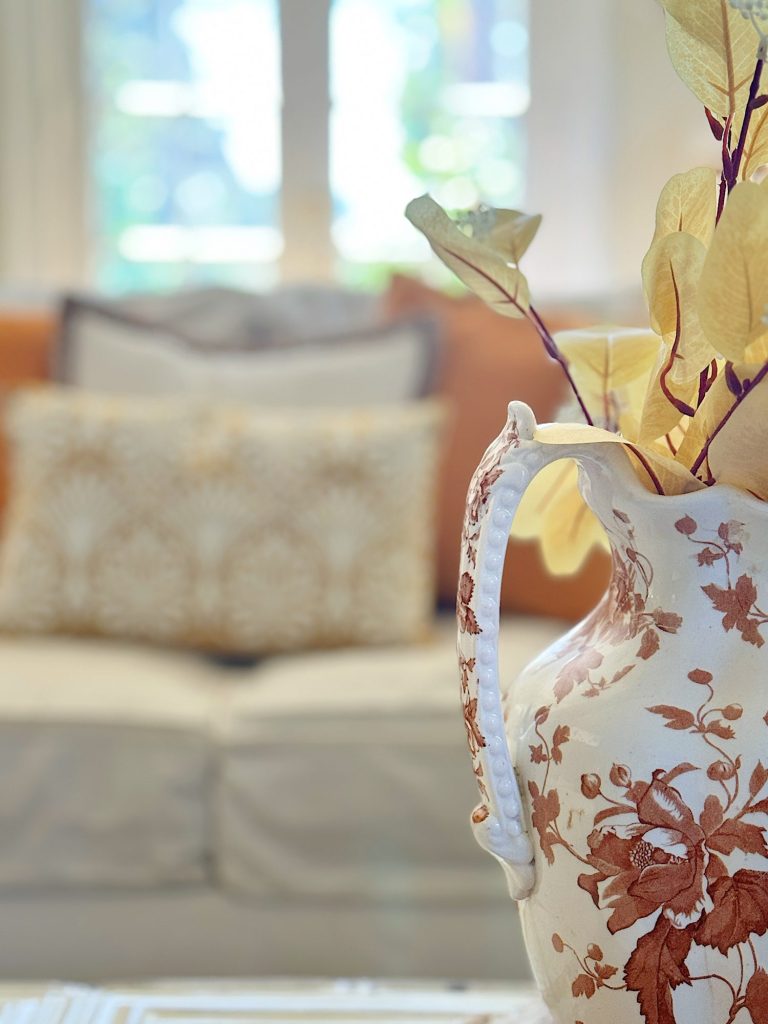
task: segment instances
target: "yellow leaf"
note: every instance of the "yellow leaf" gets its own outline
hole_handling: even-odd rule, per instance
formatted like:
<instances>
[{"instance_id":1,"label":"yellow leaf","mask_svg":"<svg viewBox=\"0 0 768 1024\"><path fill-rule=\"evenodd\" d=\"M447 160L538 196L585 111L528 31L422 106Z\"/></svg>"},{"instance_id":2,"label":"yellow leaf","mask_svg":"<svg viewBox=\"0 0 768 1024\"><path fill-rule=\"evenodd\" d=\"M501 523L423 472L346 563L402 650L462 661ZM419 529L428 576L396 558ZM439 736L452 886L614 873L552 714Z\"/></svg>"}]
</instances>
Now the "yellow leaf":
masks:
<instances>
[{"instance_id":1,"label":"yellow leaf","mask_svg":"<svg viewBox=\"0 0 768 1024\"><path fill-rule=\"evenodd\" d=\"M698 239L686 233L676 233L660 238L652 244L643 262L642 271L644 289L653 328L662 336L669 347L671 355L669 377L675 382L686 382L698 376L701 371L717 355L700 326L697 305L697 294L706 256L706 249Z\"/></svg>"},{"instance_id":2,"label":"yellow leaf","mask_svg":"<svg viewBox=\"0 0 768 1024\"><path fill-rule=\"evenodd\" d=\"M435 253L457 276L470 289L498 313L511 317L524 317L530 301L527 281L517 267L512 266L490 245L465 233L430 196L426 195L410 202L406 210L406 216L426 237Z\"/></svg>"},{"instance_id":3,"label":"yellow leaf","mask_svg":"<svg viewBox=\"0 0 768 1024\"><path fill-rule=\"evenodd\" d=\"M559 332L555 337L556 344L565 357L577 387L594 421L607 429L617 430L621 417L628 413L639 415L649 373L656 360L660 345L659 337L648 329L608 326L600 326L587 329Z\"/></svg>"},{"instance_id":4,"label":"yellow leaf","mask_svg":"<svg viewBox=\"0 0 768 1024\"><path fill-rule=\"evenodd\" d=\"M768 362L768 332L755 342L749 345L745 351L743 363L748 364L752 364L754 376L754 364L762 365L763 363Z\"/></svg>"},{"instance_id":5,"label":"yellow leaf","mask_svg":"<svg viewBox=\"0 0 768 1024\"><path fill-rule=\"evenodd\" d=\"M667 388L677 401L692 410L698 391L698 380L694 379L686 383L677 383L673 385L666 375L670 361L668 348L661 355L650 378L644 400L638 432L638 441L644 444L650 444L679 428L685 414L666 397L662 385L662 377Z\"/></svg>"},{"instance_id":6,"label":"yellow leaf","mask_svg":"<svg viewBox=\"0 0 768 1024\"><path fill-rule=\"evenodd\" d=\"M541 215L530 215L512 210L497 209L489 211L491 222L490 228L485 234L481 231L475 230L473 237L480 241L485 241L489 247L500 254L507 262L517 265L534 240L542 221Z\"/></svg>"},{"instance_id":7,"label":"yellow leaf","mask_svg":"<svg viewBox=\"0 0 768 1024\"><path fill-rule=\"evenodd\" d=\"M693 467L706 442L707 438L728 411L734 400L733 394L728 390L725 374L721 371L694 416L689 422L685 437L678 450L677 461L689 469Z\"/></svg>"},{"instance_id":8,"label":"yellow leaf","mask_svg":"<svg viewBox=\"0 0 768 1024\"><path fill-rule=\"evenodd\" d=\"M683 232L696 238L707 248L710 244L715 227L718 195L718 175L712 168L698 167L683 173L674 175L663 188L657 204L655 233L652 244L667 235Z\"/></svg>"},{"instance_id":9,"label":"yellow leaf","mask_svg":"<svg viewBox=\"0 0 768 1024\"><path fill-rule=\"evenodd\" d=\"M513 525L512 535L519 538L539 540L542 556L547 569L555 575L567 575L577 571L595 547L609 548L607 537L598 519L585 503L578 488L579 469L573 460L561 460L546 467L536 475L527 488Z\"/></svg>"},{"instance_id":10,"label":"yellow leaf","mask_svg":"<svg viewBox=\"0 0 768 1024\"><path fill-rule=\"evenodd\" d=\"M693 415L700 373L717 355L700 326L696 297L706 256L706 249L700 240L684 232L662 236L653 243L643 263L643 282L652 324L664 340L664 346L650 379L640 423L639 439L646 444L673 431L679 424L683 415Z\"/></svg>"},{"instance_id":11,"label":"yellow leaf","mask_svg":"<svg viewBox=\"0 0 768 1024\"><path fill-rule=\"evenodd\" d=\"M749 179L761 167L768 163L768 105L764 105L753 112L748 132L740 169L740 178Z\"/></svg>"},{"instance_id":12,"label":"yellow leaf","mask_svg":"<svg viewBox=\"0 0 768 1024\"><path fill-rule=\"evenodd\" d=\"M744 182L737 185L732 192L716 230L704 264L698 291L698 312L702 328L713 347L727 359L737 362L744 360L746 349L765 335L768 329L763 320L768 300L768 185L759 186L751 182Z\"/></svg>"},{"instance_id":13,"label":"yellow leaf","mask_svg":"<svg viewBox=\"0 0 768 1024\"><path fill-rule=\"evenodd\" d=\"M737 114L744 106L757 59L758 37L752 23L731 7L728 0L661 0L667 14L667 47L675 70L686 85L710 111L722 118Z\"/></svg>"},{"instance_id":14,"label":"yellow leaf","mask_svg":"<svg viewBox=\"0 0 768 1024\"><path fill-rule=\"evenodd\" d=\"M619 433L629 441L646 443L640 436L640 426L647 393L652 374L656 363L647 374L633 382L626 390L624 400L624 407L619 417L618 424Z\"/></svg>"},{"instance_id":15,"label":"yellow leaf","mask_svg":"<svg viewBox=\"0 0 768 1024\"><path fill-rule=\"evenodd\" d=\"M712 476L718 484L728 484L752 493L764 500L768 499L768 460L765 455L768 450L768 365L755 376L753 367L736 365L734 369L739 379L745 380L752 376L754 380L741 400L731 395L727 415L721 416L711 433L707 462Z\"/></svg>"}]
</instances>

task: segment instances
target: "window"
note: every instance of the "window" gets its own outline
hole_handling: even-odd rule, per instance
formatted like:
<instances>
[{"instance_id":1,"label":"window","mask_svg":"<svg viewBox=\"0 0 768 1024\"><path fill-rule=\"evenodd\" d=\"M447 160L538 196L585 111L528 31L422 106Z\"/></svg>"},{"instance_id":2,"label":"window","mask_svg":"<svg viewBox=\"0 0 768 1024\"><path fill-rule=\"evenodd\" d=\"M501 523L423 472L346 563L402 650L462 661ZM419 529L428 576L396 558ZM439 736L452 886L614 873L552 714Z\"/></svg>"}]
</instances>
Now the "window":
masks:
<instances>
[{"instance_id":1,"label":"window","mask_svg":"<svg viewBox=\"0 0 768 1024\"><path fill-rule=\"evenodd\" d=\"M167 288L203 280L258 286L274 282L283 245L281 222L281 0L87 0L86 39L90 117L89 170L95 282L108 289ZM328 123L331 220L302 225L307 232L332 234L337 266L326 269L345 280L371 284L386 266L410 264L424 257L423 243L403 219L403 208L410 197L429 189L447 207L466 207L482 201L497 205L520 204L524 180L524 117L528 104L527 0L304 0L328 6L329 48L316 47L330 91L331 109L314 95L306 99ZM282 32L301 31L301 20L283 18Z\"/></svg>"},{"instance_id":2,"label":"window","mask_svg":"<svg viewBox=\"0 0 768 1024\"><path fill-rule=\"evenodd\" d=\"M94 233L99 245L93 255L99 284L108 288L163 288L211 277L252 282L268 277L279 255L280 122L279 30L276 0L91 0L88 24L89 94L92 99L90 160Z\"/></svg>"},{"instance_id":3,"label":"window","mask_svg":"<svg viewBox=\"0 0 768 1024\"><path fill-rule=\"evenodd\" d=\"M407 264L424 255L423 243L402 217L407 200L428 190L448 209L470 208L481 202L499 206L517 205L522 201L524 156L523 116L529 105L527 7L525 0L334 0L331 21L331 183L334 207L333 235L343 275L354 278L381 263Z\"/></svg>"}]
</instances>

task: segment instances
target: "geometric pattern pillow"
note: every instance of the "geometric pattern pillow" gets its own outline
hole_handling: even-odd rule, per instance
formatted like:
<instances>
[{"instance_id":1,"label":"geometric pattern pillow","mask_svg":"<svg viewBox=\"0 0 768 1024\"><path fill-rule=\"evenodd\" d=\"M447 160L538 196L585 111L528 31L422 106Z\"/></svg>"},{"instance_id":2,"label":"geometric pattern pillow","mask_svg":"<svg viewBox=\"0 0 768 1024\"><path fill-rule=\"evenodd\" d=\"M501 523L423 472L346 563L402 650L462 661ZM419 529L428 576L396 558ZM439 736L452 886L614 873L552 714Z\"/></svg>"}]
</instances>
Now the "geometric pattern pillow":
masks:
<instances>
[{"instance_id":1,"label":"geometric pattern pillow","mask_svg":"<svg viewBox=\"0 0 768 1024\"><path fill-rule=\"evenodd\" d=\"M104 635L234 653L253 654L327 646L408 642L424 637L434 610L434 518L441 410L433 401L369 410L252 410L249 406L217 405L186 399L117 398L67 389L22 393L8 404L7 428L11 443L13 484L0 555L0 628L8 631Z\"/></svg>"}]
</instances>

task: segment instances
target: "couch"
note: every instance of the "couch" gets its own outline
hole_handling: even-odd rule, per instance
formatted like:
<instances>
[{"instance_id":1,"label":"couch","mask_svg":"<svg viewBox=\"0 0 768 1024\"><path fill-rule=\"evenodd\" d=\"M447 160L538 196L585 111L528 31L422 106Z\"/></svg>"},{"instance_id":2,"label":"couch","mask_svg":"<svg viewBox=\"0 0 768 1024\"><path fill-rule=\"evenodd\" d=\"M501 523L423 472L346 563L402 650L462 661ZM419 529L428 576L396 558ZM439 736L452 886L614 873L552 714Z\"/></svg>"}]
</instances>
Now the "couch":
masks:
<instances>
[{"instance_id":1,"label":"couch","mask_svg":"<svg viewBox=\"0 0 768 1024\"><path fill-rule=\"evenodd\" d=\"M446 616L438 621L433 639L420 647L284 655L247 668L224 666L188 653L158 651L107 641L63 639L0 641L0 823L0 971L5 978L63 978L89 981L162 975L249 975L260 974L521 977L527 973L515 913L497 866L475 846L467 821L477 797L466 757L455 679L453 622ZM503 633L505 671L514 673L563 629L547 619L508 620Z\"/></svg>"},{"instance_id":2,"label":"couch","mask_svg":"<svg viewBox=\"0 0 768 1024\"><path fill-rule=\"evenodd\" d=\"M98 981L161 975L250 975L259 974L522 977L527 973L516 917L497 866L475 846L467 822L477 795L466 755L457 688L452 615L443 609L422 644L287 653L254 661L96 638L0 636L0 976ZM565 629L558 616L573 617L588 607L602 586L605 564L592 565L580 580L549 590L530 545L513 556L524 581L501 631L504 671L510 677ZM41 358L56 313L17 314L0 319L0 348L17 354L4 362L6 388L47 375L52 356ZM550 415L559 393L539 383L551 371L522 345L526 360L517 394L538 387L539 415ZM505 412L463 413L484 441ZM483 449L477 442L461 455L460 488ZM443 608L449 601L455 570L441 568ZM132 317L159 315L150 300L131 308ZM471 334L495 324L480 319L465 329ZM455 365L449 388L458 388L464 370ZM445 544L452 559L456 541L451 531ZM388 297L397 307L403 282Z\"/></svg>"}]
</instances>

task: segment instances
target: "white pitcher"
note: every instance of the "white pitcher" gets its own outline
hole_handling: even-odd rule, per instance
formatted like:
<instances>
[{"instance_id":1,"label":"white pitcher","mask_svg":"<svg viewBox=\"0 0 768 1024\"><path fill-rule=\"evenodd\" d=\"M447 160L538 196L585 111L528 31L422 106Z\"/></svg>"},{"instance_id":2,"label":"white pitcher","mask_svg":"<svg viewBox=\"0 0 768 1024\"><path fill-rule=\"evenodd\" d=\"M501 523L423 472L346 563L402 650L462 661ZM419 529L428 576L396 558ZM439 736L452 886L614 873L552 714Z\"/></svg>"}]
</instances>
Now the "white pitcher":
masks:
<instances>
[{"instance_id":1,"label":"white pitcher","mask_svg":"<svg viewBox=\"0 0 768 1024\"><path fill-rule=\"evenodd\" d=\"M765 1024L768 1012L768 645L768 505L721 484L685 495L664 498L643 489L621 444L552 445L527 406L512 402L504 431L489 448L472 480L467 503L457 610L461 692L473 766L482 798L471 819L477 839L503 866L512 897L519 902L525 939L536 982L558 1024ZM575 458L581 467L582 492L610 537L614 568L608 592L594 612L533 662L516 681L500 677L498 661L499 598L502 568L512 519L527 484L541 468L560 458Z\"/></svg>"}]
</instances>

